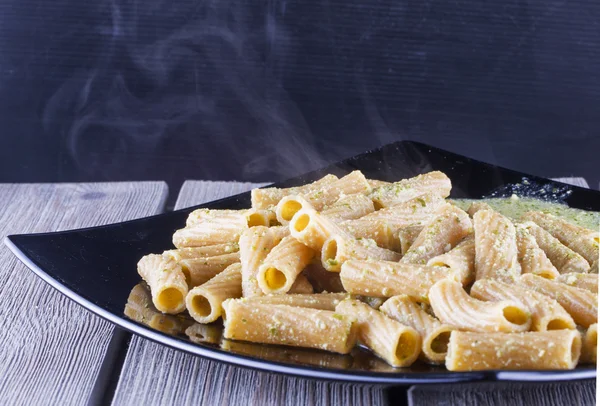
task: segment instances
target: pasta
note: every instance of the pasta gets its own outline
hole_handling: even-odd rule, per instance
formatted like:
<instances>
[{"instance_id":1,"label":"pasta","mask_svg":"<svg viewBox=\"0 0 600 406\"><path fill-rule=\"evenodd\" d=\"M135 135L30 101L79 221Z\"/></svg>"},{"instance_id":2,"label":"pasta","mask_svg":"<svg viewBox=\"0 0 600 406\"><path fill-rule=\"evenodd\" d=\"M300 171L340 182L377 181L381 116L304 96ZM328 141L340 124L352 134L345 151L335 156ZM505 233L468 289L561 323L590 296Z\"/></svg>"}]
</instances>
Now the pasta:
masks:
<instances>
[{"instance_id":1,"label":"pasta","mask_svg":"<svg viewBox=\"0 0 600 406\"><path fill-rule=\"evenodd\" d=\"M292 237L307 246L318 252L320 252L325 241L332 235L349 235L331 220L322 215L315 210L310 208L304 208L296 213L290 222L289 226Z\"/></svg>"},{"instance_id":2,"label":"pasta","mask_svg":"<svg viewBox=\"0 0 600 406\"><path fill-rule=\"evenodd\" d=\"M277 205L282 198L289 195L306 194L324 188L339 179L335 175L329 174L312 183L301 186L289 188L271 188L253 189L251 192L251 205L253 209L267 209Z\"/></svg>"},{"instance_id":3,"label":"pasta","mask_svg":"<svg viewBox=\"0 0 600 406\"><path fill-rule=\"evenodd\" d=\"M161 312L172 314L176 314L185 310L185 297L188 292L188 288L182 268L173 259L157 254L151 254L145 256L138 262L137 266L139 275L144 279L151 289L153 304Z\"/></svg>"},{"instance_id":4,"label":"pasta","mask_svg":"<svg viewBox=\"0 0 600 406\"><path fill-rule=\"evenodd\" d=\"M377 208L383 208L392 206L412 199L427 193L434 193L443 198L447 197L450 193L451 187L450 179L443 173L438 171L434 171L428 173L387 185L378 187L372 191L371 196Z\"/></svg>"},{"instance_id":5,"label":"pasta","mask_svg":"<svg viewBox=\"0 0 600 406\"><path fill-rule=\"evenodd\" d=\"M359 341L363 343L376 354L394 367L403 367L410 366L417 358L420 353L421 347L421 337L417 331L411 327L402 324L386 316L382 313L359 301L355 300L344 300L337 305L336 309L336 313L357 319Z\"/></svg>"},{"instance_id":6,"label":"pasta","mask_svg":"<svg viewBox=\"0 0 600 406\"><path fill-rule=\"evenodd\" d=\"M436 256L428 260L427 265L430 266L447 267L455 276L457 281L461 282L465 286L469 284L473 281L474 277L475 245L474 235L471 234L466 237L457 245L449 251L447 253Z\"/></svg>"},{"instance_id":7,"label":"pasta","mask_svg":"<svg viewBox=\"0 0 600 406\"><path fill-rule=\"evenodd\" d=\"M598 274L572 273L567 273L559 276L555 279L559 282L564 283L570 286L587 290L595 294L598 294Z\"/></svg>"},{"instance_id":8,"label":"pasta","mask_svg":"<svg viewBox=\"0 0 600 406\"><path fill-rule=\"evenodd\" d=\"M291 345L300 347L315 348L345 354L349 353L355 345L357 337L357 326L353 317L349 317L330 311L283 305L249 303L242 300L230 299L223 304L226 314L223 334L223 338L270 344Z\"/></svg>"},{"instance_id":9,"label":"pasta","mask_svg":"<svg viewBox=\"0 0 600 406\"><path fill-rule=\"evenodd\" d=\"M296 307L303 307L324 310L334 311L340 302L349 296L347 293L319 293L317 294L298 294L276 295L270 295L245 299L243 301L244 303L251 304L286 305Z\"/></svg>"},{"instance_id":10,"label":"pasta","mask_svg":"<svg viewBox=\"0 0 600 406\"><path fill-rule=\"evenodd\" d=\"M230 265L240 261L240 252L234 252L234 253L219 255L211 257L196 258L190 259L184 259L178 262L181 267L187 283L190 288L200 285L206 282L222 271Z\"/></svg>"},{"instance_id":11,"label":"pasta","mask_svg":"<svg viewBox=\"0 0 600 406\"><path fill-rule=\"evenodd\" d=\"M384 221L378 220L368 221L360 219L343 221L340 225L342 229L352 236L357 239L369 239L375 241L378 247L394 250L398 247L398 240L394 236L392 228Z\"/></svg>"},{"instance_id":12,"label":"pasta","mask_svg":"<svg viewBox=\"0 0 600 406\"><path fill-rule=\"evenodd\" d=\"M344 176L326 175L312 183L288 188L270 187L251 191L251 207L190 210L184 224L171 235L174 247L140 258L137 270L143 281L130 292L124 314L141 324L182 338L184 333L192 342L219 345L226 350L286 362L290 360L321 366L367 367L374 371L388 372L420 362L442 364L452 371L500 369L573 369L577 363L596 363L599 234L596 230L600 215L526 198L474 200L447 199L453 186L445 174L435 171L391 183L367 178L358 169ZM367 352L353 349L357 343L369 348L378 358L366 356ZM263 344L303 347L288 350ZM339 354L319 354L310 349L328 350Z\"/></svg>"},{"instance_id":13,"label":"pasta","mask_svg":"<svg viewBox=\"0 0 600 406\"><path fill-rule=\"evenodd\" d=\"M587 261L580 255L563 244L549 233L535 223L531 222L525 222L524 225L529 233L534 237L538 245L545 253L551 262L561 274L575 272L589 272L590 266Z\"/></svg>"},{"instance_id":14,"label":"pasta","mask_svg":"<svg viewBox=\"0 0 600 406\"><path fill-rule=\"evenodd\" d=\"M516 333L505 334L501 333L483 333L456 331L451 333L446 362L447 369L451 371L471 371L501 369L535 369L540 370L563 369L574 369L579 359L581 351L581 338L577 330L558 330L556 331Z\"/></svg>"},{"instance_id":15,"label":"pasta","mask_svg":"<svg viewBox=\"0 0 600 406\"><path fill-rule=\"evenodd\" d=\"M402 255L406 254L425 226L422 225L414 225L412 226L408 226L398 229L398 243L400 247L400 251Z\"/></svg>"},{"instance_id":16,"label":"pasta","mask_svg":"<svg viewBox=\"0 0 600 406\"><path fill-rule=\"evenodd\" d=\"M376 211L361 218L364 221L371 221L378 220L386 222L392 229L393 233L397 234L400 229L411 226L423 226L435 216L435 212L443 206L448 205L440 195L433 193L426 193L401 203Z\"/></svg>"},{"instance_id":17,"label":"pasta","mask_svg":"<svg viewBox=\"0 0 600 406\"><path fill-rule=\"evenodd\" d=\"M460 283L448 279L437 282L429 291L429 300L432 308L437 318L444 323L452 326L457 329L480 332L502 332L507 333L528 331L531 324L531 317L528 309L520 303L512 300L505 300L494 302L484 302L471 297L467 294Z\"/></svg>"},{"instance_id":18,"label":"pasta","mask_svg":"<svg viewBox=\"0 0 600 406\"><path fill-rule=\"evenodd\" d=\"M364 194L352 194L342 197L337 201L326 209L322 211L323 215L333 220L340 221L357 219L375 211L372 200Z\"/></svg>"},{"instance_id":19,"label":"pasta","mask_svg":"<svg viewBox=\"0 0 600 406\"><path fill-rule=\"evenodd\" d=\"M523 219L527 221L532 221L544 229L566 246L580 255L591 264L598 260L600 254L599 249L600 233L596 231L572 224L564 219L548 214L533 211L524 214Z\"/></svg>"},{"instance_id":20,"label":"pasta","mask_svg":"<svg viewBox=\"0 0 600 406\"><path fill-rule=\"evenodd\" d=\"M417 303L407 295L398 295L390 298L380 307L380 311L389 317L403 324L413 328L422 336L422 357L429 363L437 364L444 362L446 355L449 338L453 327L443 324L438 320L430 315Z\"/></svg>"},{"instance_id":21,"label":"pasta","mask_svg":"<svg viewBox=\"0 0 600 406\"><path fill-rule=\"evenodd\" d=\"M538 245L534 237L528 232L526 227L520 224L516 226L517 255L521 268L522 274L531 273L550 279L555 279L560 275L557 269L547 257L545 253Z\"/></svg>"},{"instance_id":22,"label":"pasta","mask_svg":"<svg viewBox=\"0 0 600 406\"><path fill-rule=\"evenodd\" d=\"M210 323L218 319L222 314L222 304L226 299L233 298L239 298L242 294L242 287L241 264L236 263L229 266L223 271L205 283L190 290L186 297L186 306L190 315L199 323Z\"/></svg>"},{"instance_id":23,"label":"pasta","mask_svg":"<svg viewBox=\"0 0 600 406\"><path fill-rule=\"evenodd\" d=\"M505 283L498 280L490 279L478 280L471 288L470 295L475 298L486 301L501 301L506 300L516 302L527 308L531 315L532 322L531 329L535 331L542 331L562 329L574 329L576 325L569 313L555 300L545 295L518 285Z\"/></svg>"},{"instance_id":24,"label":"pasta","mask_svg":"<svg viewBox=\"0 0 600 406\"><path fill-rule=\"evenodd\" d=\"M452 205L447 205L440 210L437 214L423 229L401 260L401 263L426 264L429 259L447 252L472 231L472 224L466 212Z\"/></svg>"},{"instance_id":25,"label":"pasta","mask_svg":"<svg viewBox=\"0 0 600 406\"><path fill-rule=\"evenodd\" d=\"M333 235L324 242L321 252L321 259L322 265L327 271L334 272L339 272L343 263L350 259L364 260L371 259L377 260L398 261L401 255L393 251L378 247L374 240L363 239L359 240L337 235Z\"/></svg>"},{"instance_id":26,"label":"pasta","mask_svg":"<svg viewBox=\"0 0 600 406\"><path fill-rule=\"evenodd\" d=\"M593 323L595 324L590 325L583 335L581 355L581 363L591 363L596 364L597 360L597 349L598 345L597 338L597 323Z\"/></svg>"},{"instance_id":27,"label":"pasta","mask_svg":"<svg viewBox=\"0 0 600 406\"><path fill-rule=\"evenodd\" d=\"M526 274L520 277L521 283L529 288L541 293L556 300L572 317L576 323L587 328L592 324L597 322L597 315L598 311L597 306L597 295L587 290L574 287L558 282L549 280L532 274Z\"/></svg>"},{"instance_id":28,"label":"pasta","mask_svg":"<svg viewBox=\"0 0 600 406\"><path fill-rule=\"evenodd\" d=\"M263 293L259 286L257 277L258 269L271 250L275 245L275 238L273 234L272 228L257 226L244 231L240 237L239 241L241 270L241 285L244 298L245 297L261 296Z\"/></svg>"},{"instance_id":29,"label":"pasta","mask_svg":"<svg viewBox=\"0 0 600 406\"><path fill-rule=\"evenodd\" d=\"M494 211L486 210L479 210L473 215L473 219L475 238L475 264L476 280L487 278L498 278L510 281L514 280L520 273L517 257L516 232L515 228L509 219Z\"/></svg>"},{"instance_id":30,"label":"pasta","mask_svg":"<svg viewBox=\"0 0 600 406\"><path fill-rule=\"evenodd\" d=\"M315 254L313 250L289 235L283 239L279 244L272 249L258 269L257 277L258 285L263 292L267 294L274 293L285 293L290 290L297 277L313 258Z\"/></svg>"},{"instance_id":31,"label":"pasta","mask_svg":"<svg viewBox=\"0 0 600 406\"><path fill-rule=\"evenodd\" d=\"M350 293L376 297L389 297L401 294L406 294L422 302L428 302L429 289L437 282L449 276L446 269L438 267L431 267L423 265L405 264L395 262L374 260L348 260L342 264L340 277L345 290Z\"/></svg>"}]
</instances>

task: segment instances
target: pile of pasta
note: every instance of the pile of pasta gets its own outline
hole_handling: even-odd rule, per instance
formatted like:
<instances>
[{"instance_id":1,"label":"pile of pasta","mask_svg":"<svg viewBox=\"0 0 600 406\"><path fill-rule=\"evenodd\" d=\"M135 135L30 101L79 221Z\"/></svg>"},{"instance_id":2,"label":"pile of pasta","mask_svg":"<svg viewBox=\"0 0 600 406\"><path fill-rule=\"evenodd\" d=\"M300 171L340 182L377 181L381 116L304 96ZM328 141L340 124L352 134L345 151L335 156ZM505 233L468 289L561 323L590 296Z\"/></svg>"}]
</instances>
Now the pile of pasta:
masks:
<instances>
[{"instance_id":1,"label":"pile of pasta","mask_svg":"<svg viewBox=\"0 0 600 406\"><path fill-rule=\"evenodd\" d=\"M174 249L141 258L137 270L150 287L153 305L162 313L177 314L186 311L197 323L208 324L222 318L224 339L313 348L347 354L359 343L394 367L408 367L418 359L433 364L444 364L451 371L502 369L572 369L579 363L596 362L599 234L544 212L528 212L519 220L509 219L482 202L473 203L466 212L448 200L452 183L446 175L436 171L391 183L366 178L359 170L339 178L331 174L304 186L288 188L266 188L252 190L252 207L244 210L194 210L188 217L186 226L173 234Z\"/></svg>"}]
</instances>

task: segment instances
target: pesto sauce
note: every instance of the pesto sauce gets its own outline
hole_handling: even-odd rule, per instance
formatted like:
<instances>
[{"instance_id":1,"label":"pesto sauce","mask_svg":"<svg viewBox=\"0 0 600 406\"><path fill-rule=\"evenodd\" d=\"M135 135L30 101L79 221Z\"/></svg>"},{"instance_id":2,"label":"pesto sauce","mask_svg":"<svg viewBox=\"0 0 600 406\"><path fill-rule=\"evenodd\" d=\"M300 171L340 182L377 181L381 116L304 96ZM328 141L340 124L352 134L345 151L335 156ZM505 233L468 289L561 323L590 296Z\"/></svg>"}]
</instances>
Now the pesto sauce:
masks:
<instances>
[{"instance_id":1,"label":"pesto sauce","mask_svg":"<svg viewBox=\"0 0 600 406\"><path fill-rule=\"evenodd\" d=\"M600 212L588 211L569 207L565 204L540 200L532 198L521 198L514 196L510 198L468 199L452 199L452 202L466 211L472 202L484 202L490 205L493 209L510 218L515 220L519 220L522 214L528 211L539 211L561 217L570 222L577 225L597 231L600 227Z\"/></svg>"}]
</instances>

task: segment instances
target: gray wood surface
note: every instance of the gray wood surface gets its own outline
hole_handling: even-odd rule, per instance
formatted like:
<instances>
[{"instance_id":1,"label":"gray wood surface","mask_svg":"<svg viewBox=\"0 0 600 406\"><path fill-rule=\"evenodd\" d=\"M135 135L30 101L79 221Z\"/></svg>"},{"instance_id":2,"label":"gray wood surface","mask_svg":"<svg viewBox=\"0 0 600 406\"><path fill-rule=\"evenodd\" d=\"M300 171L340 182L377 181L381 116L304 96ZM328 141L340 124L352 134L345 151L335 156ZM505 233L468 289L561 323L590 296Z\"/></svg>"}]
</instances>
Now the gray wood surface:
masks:
<instances>
[{"instance_id":1,"label":"gray wood surface","mask_svg":"<svg viewBox=\"0 0 600 406\"><path fill-rule=\"evenodd\" d=\"M266 405L345 405L349 404L364 405L384 405L384 396L382 388L294 378L235 367L189 355L151 342L140 337L133 336L113 402L114 405L183 405L194 404L217 405L243 405L247 404ZM176 208L184 208L238 193L248 190L259 185L245 183L186 181L183 186L176 204Z\"/></svg>"},{"instance_id":2,"label":"gray wood surface","mask_svg":"<svg viewBox=\"0 0 600 406\"><path fill-rule=\"evenodd\" d=\"M76 405L85 403L91 391L113 329L112 325L95 316L53 289L21 264L5 245L0 244L0 405ZM0 241L8 234L55 231L111 223L155 214L163 209L168 189L164 182L140 182L136 183L57 184L26 184L20 185L0 184Z\"/></svg>"}]
</instances>

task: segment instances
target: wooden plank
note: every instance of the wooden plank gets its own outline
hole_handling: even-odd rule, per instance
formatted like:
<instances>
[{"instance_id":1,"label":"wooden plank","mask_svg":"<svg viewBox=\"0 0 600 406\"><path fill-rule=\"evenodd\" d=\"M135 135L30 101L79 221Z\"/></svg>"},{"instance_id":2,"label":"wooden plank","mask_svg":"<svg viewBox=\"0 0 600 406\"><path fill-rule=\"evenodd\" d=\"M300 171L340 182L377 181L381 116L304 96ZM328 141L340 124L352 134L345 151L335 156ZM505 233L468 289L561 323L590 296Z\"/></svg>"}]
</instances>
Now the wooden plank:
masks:
<instances>
[{"instance_id":1,"label":"wooden plank","mask_svg":"<svg viewBox=\"0 0 600 406\"><path fill-rule=\"evenodd\" d=\"M241 368L207 360L164 347L134 335L127 355L113 402L114 405L204 404L211 405L247 404L268 405L336 405L359 404L384 405L384 394L382 388L350 384L345 384L288 377ZM258 185L249 184L217 182L188 181L183 186L176 205L177 208L187 207L248 190Z\"/></svg>"},{"instance_id":2,"label":"wooden plank","mask_svg":"<svg viewBox=\"0 0 600 406\"><path fill-rule=\"evenodd\" d=\"M0 355L0 405L31 404L47 404L51 405L84 404L88 398L101 364L113 329L112 325L89 312L53 289L32 273L2 244L0 248ZM0 185L0 239L9 234L54 231L98 225L137 218L158 213L164 208L168 188L164 182L126 183Z\"/></svg>"}]
</instances>

